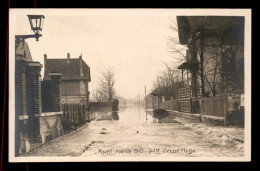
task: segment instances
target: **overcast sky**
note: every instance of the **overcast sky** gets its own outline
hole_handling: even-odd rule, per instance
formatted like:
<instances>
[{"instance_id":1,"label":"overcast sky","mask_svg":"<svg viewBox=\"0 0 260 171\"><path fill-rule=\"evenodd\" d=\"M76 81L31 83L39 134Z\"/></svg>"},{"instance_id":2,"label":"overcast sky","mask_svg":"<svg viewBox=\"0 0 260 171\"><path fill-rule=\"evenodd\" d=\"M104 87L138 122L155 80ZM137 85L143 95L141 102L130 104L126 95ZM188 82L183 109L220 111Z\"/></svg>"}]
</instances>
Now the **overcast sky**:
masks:
<instances>
[{"instance_id":1,"label":"overcast sky","mask_svg":"<svg viewBox=\"0 0 260 171\"><path fill-rule=\"evenodd\" d=\"M48 58L66 58L68 52L72 58L78 58L82 52L83 60L91 67L91 71L90 94L97 87L99 78L102 71L105 71L107 67L113 67L115 72L116 82L115 87L118 95L127 98L131 98L136 97L138 93L144 96L144 86L146 85L148 94L151 90L152 86L157 74L162 70L164 66L162 62L173 60L169 52L167 44L167 37L176 33L169 29L172 20L176 21L176 16L173 9L170 13L163 13L159 10L135 11L120 10L115 13L105 13L100 10L93 13L89 12L85 12L78 14L69 15L69 12L47 13L46 11L34 13L35 14L45 14L42 35L37 43L34 39L26 39L29 45L33 60L44 64L44 54L47 54ZM32 34L26 14L19 14L15 19L15 34ZM45 69L43 65L42 71Z\"/></svg>"}]
</instances>

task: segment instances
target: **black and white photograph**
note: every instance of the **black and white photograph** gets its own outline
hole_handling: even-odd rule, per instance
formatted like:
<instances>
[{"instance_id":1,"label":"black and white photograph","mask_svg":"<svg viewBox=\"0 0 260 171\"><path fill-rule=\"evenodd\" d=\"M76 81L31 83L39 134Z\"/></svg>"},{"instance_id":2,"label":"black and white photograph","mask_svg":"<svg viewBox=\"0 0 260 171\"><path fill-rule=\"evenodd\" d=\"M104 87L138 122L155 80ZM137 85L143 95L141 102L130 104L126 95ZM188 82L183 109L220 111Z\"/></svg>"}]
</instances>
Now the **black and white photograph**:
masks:
<instances>
[{"instance_id":1,"label":"black and white photograph","mask_svg":"<svg viewBox=\"0 0 260 171\"><path fill-rule=\"evenodd\" d=\"M9 162L87 162L118 161L251 161L251 9L245 9L131 9L72 9L25 9L10 9L9 28L9 90L8 137Z\"/></svg>"}]
</instances>

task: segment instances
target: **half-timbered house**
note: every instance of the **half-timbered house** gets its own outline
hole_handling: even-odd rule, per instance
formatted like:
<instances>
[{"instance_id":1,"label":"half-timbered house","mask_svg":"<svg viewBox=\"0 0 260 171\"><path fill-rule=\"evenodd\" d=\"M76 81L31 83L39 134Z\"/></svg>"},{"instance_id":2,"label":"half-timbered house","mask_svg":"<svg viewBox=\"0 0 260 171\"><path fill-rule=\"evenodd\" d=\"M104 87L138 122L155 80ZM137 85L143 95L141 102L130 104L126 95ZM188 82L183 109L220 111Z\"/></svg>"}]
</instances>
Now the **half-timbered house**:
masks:
<instances>
[{"instance_id":1,"label":"half-timbered house","mask_svg":"<svg viewBox=\"0 0 260 171\"><path fill-rule=\"evenodd\" d=\"M67 57L68 58L62 59L48 59L46 54L45 56L44 54L44 79L43 79L45 82L50 80L49 74L52 73L60 73L61 75L61 84L60 89L61 99L60 97L61 104L70 103L81 103L83 102L88 104L89 100L89 87L88 85L91 80L90 72L90 68L85 62L82 58L82 55L78 58L70 58L70 54L68 52Z\"/></svg>"}]
</instances>

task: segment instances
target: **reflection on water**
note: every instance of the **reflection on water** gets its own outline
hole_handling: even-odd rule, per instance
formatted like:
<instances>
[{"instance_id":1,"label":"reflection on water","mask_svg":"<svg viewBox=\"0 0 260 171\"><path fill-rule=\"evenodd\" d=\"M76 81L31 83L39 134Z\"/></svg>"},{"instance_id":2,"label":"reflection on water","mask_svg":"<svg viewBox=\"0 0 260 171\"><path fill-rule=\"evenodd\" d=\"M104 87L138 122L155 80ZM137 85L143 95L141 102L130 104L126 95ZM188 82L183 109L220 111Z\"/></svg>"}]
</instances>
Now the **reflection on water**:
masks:
<instances>
[{"instance_id":1,"label":"reflection on water","mask_svg":"<svg viewBox=\"0 0 260 171\"><path fill-rule=\"evenodd\" d=\"M120 106L117 114L120 118L120 122L137 123L142 123L140 124L147 123L176 123L175 118L174 116L170 114L166 111L162 109L150 110L146 110L143 108L141 108L138 106L131 105L133 106Z\"/></svg>"},{"instance_id":2,"label":"reflection on water","mask_svg":"<svg viewBox=\"0 0 260 171\"><path fill-rule=\"evenodd\" d=\"M120 106L118 111L108 112L110 111L97 111L93 112L93 120L120 120L120 122L137 123L175 123L177 122L173 119L176 118L172 115L171 115L166 111L162 109L150 110L145 110L145 109L134 106Z\"/></svg>"},{"instance_id":3,"label":"reflection on water","mask_svg":"<svg viewBox=\"0 0 260 171\"><path fill-rule=\"evenodd\" d=\"M95 111L96 117L95 121L96 120L119 120L119 116L117 111L113 111L111 114L111 112L107 113L100 113L97 111L96 113Z\"/></svg>"},{"instance_id":4,"label":"reflection on water","mask_svg":"<svg viewBox=\"0 0 260 171\"><path fill-rule=\"evenodd\" d=\"M115 120L119 120L119 116L117 111L113 111L112 114L112 119Z\"/></svg>"},{"instance_id":5,"label":"reflection on water","mask_svg":"<svg viewBox=\"0 0 260 171\"><path fill-rule=\"evenodd\" d=\"M130 108L131 107L126 105L122 106L124 105L119 105L119 111L122 112L125 110Z\"/></svg>"},{"instance_id":6,"label":"reflection on water","mask_svg":"<svg viewBox=\"0 0 260 171\"><path fill-rule=\"evenodd\" d=\"M156 113L156 111L146 111L147 118L147 122L152 123L174 123L178 122L174 120L175 118L175 117L169 114L167 111L167 114L165 110L163 113Z\"/></svg>"}]
</instances>

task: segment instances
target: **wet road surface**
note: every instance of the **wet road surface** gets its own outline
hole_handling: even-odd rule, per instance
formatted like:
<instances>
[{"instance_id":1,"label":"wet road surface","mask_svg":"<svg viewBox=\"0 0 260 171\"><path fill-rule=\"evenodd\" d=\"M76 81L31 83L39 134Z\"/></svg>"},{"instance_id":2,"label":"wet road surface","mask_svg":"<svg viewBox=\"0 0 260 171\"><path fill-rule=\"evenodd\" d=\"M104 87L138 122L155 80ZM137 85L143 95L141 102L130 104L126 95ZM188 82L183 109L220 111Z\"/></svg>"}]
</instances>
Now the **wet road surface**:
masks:
<instances>
[{"instance_id":1,"label":"wet road surface","mask_svg":"<svg viewBox=\"0 0 260 171\"><path fill-rule=\"evenodd\" d=\"M32 151L27 156L69 156L92 157L144 157L154 157L158 156L163 157L212 157L243 157L243 149L238 149L234 146L221 140L206 135L189 128L174 120L174 117L169 115L159 120L152 117L152 114L132 107L124 110L120 110L118 114L120 120L105 120L93 121L83 126L76 131L55 139L39 148Z\"/></svg>"}]
</instances>

